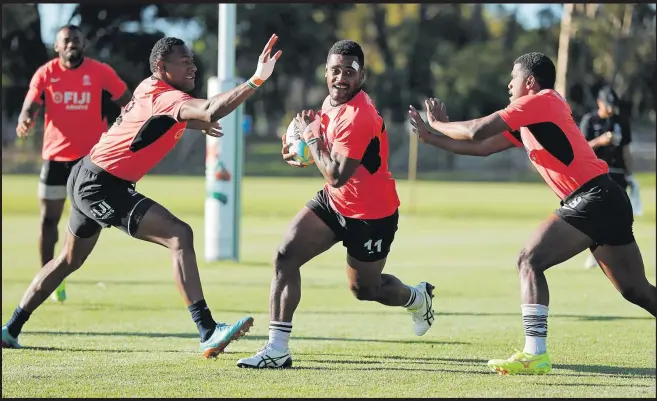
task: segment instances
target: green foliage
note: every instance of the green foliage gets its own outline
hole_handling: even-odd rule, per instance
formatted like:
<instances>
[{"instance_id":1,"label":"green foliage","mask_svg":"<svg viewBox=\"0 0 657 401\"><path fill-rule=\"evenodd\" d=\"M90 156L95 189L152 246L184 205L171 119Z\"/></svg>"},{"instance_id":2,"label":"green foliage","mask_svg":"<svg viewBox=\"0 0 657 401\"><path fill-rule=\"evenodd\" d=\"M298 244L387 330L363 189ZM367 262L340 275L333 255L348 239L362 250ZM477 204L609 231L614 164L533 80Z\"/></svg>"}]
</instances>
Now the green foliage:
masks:
<instances>
[{"instance_id":1,"label":"green foliage","mask_svg":"<svg viewBox=\"0 0 657 401\"><path fill-rule=\"evenodd\" d=\"M246 79L254 72L257 58L270 35L275 32L280 38L278 46L284 53L271 80L245 106L246 113L253 115L258 136L272 136L279 133L289 117L303 108L318 108L327 91L323 76L326 52L337 39L359 40L366 54L367 76L365 87L386 119L391 122L404 123L408 104L421 105L426 97L437 96L446 101L452 119L475 118L505 106L508 100L506 87L512 62L517 56L530 51L541 51L556 59L560 21L547 7L539 12L540 27L525 30L514 13L475 4L276 4L241 4L237 4L236 75ZM592 95L603 82L614 81L635 119L654 118L655 10L649 5L632 5L629 31L624 21L627 5L598 5L594 18L581 11L574 16L577 30L572 43L568 77L569 99L577 116L594 106ZM111 64L132 88L149 74L148 55L154 42L165 34L151 27L155 18L163 18L170 22L184 24L194 21L203 29L202 35L189 45L194 49L199 67L197 86L193 94L200 97L206 94L206 81L216 72L218 13L217 4L171 3L115 6L86 4L78 5L74 12L90 41L88 54ZM36 67L47 59L43 45L29 42L29 38L40 35L36 7L26 4L7 7L17 17L8 20L3 12L3 103L8 111L19 109L31 75Z\"/></svg>"}]
</instances>

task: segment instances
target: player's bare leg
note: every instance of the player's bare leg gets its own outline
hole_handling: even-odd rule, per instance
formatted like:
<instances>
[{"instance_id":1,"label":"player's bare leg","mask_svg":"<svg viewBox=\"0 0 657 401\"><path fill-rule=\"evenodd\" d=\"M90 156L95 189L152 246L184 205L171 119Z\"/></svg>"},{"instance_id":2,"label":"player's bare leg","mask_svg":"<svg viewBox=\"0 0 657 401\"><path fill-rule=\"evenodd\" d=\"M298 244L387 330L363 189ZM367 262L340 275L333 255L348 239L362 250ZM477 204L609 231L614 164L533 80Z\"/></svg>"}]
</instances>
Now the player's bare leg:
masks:
<instances>
[{"instance_id":1,"label":"player's bare leg","mask_svg":"<svg viewBox=\"0 0 657 401\"><path fill-rule=\"evenodd\" d=\"M54 258L55 246L59 239L58 230L58 226L63 210L65 199L42 199L40 201L40 230L38 239L39 253L42 267ZM66 299L65 285L63 281L53 292L51 296L54 301L60 302L64 302Z\"/></svg>"},{"instance_id":2,"label":"player's bare leg","mask_svg":"<svg viewBox=\"0 0 657 401\"><path fill-rule=\"evenodd\" d=\"M544 272L549 268L568 260L593 245L594 241L585 234L563 220L557 214L552 214L542 222L538 229L532 235L518 256L517 265L521 288L521 306L525 336L525 345L522 352L517 352L508 359L490 360L487 365L502 374L541 374L548 373L552 367L551 361L547 350L547 324L549 300L549 291Z\"/></svg>"},{"instance_id":3,"label":"player's bare leg","mask_svg":"<svg viewBox=\"0 0 657 401\"><path fill-rule=\"evenodd\" d=\"M40 231L38 240L39 246L39 253L41 262L41 266L45 266L48 262L54 258L55 246L59 239L58 232L58 224L62 215L65 199L40 199Z\"/></svg>"},{"instance_id":4,"label":"player's bare leg","mask_svg":"<svg viewBox=\"0 0 657 401\"><path fill-rule=\"evenodd\" d=\"M134 236L139 239L161 245L169 249L171 253L174 277L177 287L185 302L199 331L203 356L207 358L215 356L222 352L231 341L236 340L247 332L253 324L253 318L248 316L241 319L233 325L224 324L215 322L204 298L193 242L193 232L190 226L172 214L159 204L154 203L146 212L141 220Z\"/></svg>"},{"instance_id":5,"label":"player's bare leg","mask_svg":"<svg viewBox=\"0 0 657 401\"><path fill-rule=\"evenodd\" d=\"M96 234L89 238L77 238L68 229L64 245L61 252L57 257L52 259L38 272L25 293L18 307L9 321L2 329L2 347L19 348L17 338L24 324L28 320L31 313L39 307L62 282L66 277L82 266L84 262L93 250L101 233Z\"/></svg>"},{"instance_id":6,"label":"player's bare leg","mask_svg":"<svg viewBox=\"0 0 657 401\"><path fill-rule=\"evenodd\" d=\"M294 313L300 301L301 293L301 287L300 268L310 260L331 248L337 241L334 233L317 215L305 206L293 219L286 232L273 260L274 274L271 285L270 296L270 317L272 321L291 322Z\"/></svg>"},{"instance_id":7,"label":"player's bare leg","mask_svg":"<svg viewBox=\"0 0 657 401\"><path fill-rule=\"evenodd\" d=\"M387 306L403 306L413 313L414 329L415 334L419 336L423 335L429 330L435 319L433 307L433 285L423 282L414 287L408 286L392 275L382 273L386 262L387 258L371 262L359 261L348 254L346 271L351 291L358 300L367 301L374 301Z\"/></svg>"},{"instance_id":8,"label":"player's bare leg","mask_svg":"<svg viewBox=\"0 0 657 401\"><path fill-rule=\"evenodd\" d=\"M616 288L626 300L644 309L657 318L657 288L649 282L646 276L644 265L640 251L636 242L619 246L614 246L606 245L597 247L593 253L602 270Z\"/></svg>"},{"instance_id":9,"label":"player's bare leg","mask_svg":"<svg viewBox=\"0 0 657 401\"><path fill-rule=\"evenodd\" d=\"M367 301L374 301L387 306L402 306L407 303L411 295L411 289L400 281L397 277L389 274L382 274L387 258L372 262L366 262L360 261L348 255L347 260L346 272L349 282L350 289L353 294L358 300Z\"/></svg>"},{"instance_id":10,"label":"player's bare leg","mask_svg":"<svg viewBox=\"0 0 657 401\"><path fill-rule=\"evenodd\" d=\"M193 241L193 232L190 226L175 216L162 206L154 203L148 210L140 221L134 236L139 239L161 245L169 249L171 253L174 277L177 287L187 306L204 299Z\"/></svg>"},{"instance_id":11,"label":"player's bare leg","mask_svg":"<svg viewBox=\"0 0 657 401\"><path fill-rule=\"evenodd\" d=\"M237 366L253 368L282 368L292 366L292 361L288 346L288 342L292 329L292 319L301 297L301 284L300 269L305 263L329 249L337 242L334 232L312 211L308 207L304 207L292 220L286 232L273 260L274 274L271 285L270 294L270 316L269 339L266 345L257 353L253 357L241 359L237 362Z\"/></svg>"}]
</instances>

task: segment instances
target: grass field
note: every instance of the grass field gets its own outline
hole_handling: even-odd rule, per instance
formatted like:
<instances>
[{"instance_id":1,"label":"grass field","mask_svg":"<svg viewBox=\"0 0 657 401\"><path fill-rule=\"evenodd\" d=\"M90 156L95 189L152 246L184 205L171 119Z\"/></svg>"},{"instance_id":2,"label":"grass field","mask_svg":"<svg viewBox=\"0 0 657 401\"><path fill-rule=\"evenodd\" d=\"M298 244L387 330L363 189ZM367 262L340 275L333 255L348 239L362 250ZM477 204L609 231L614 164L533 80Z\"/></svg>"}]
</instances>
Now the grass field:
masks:
<instances>
[{"instance_id":1,"label":"grass field","mask_svg":"<svg viewBox=\"0 0 657 401\"><path fill-rule=\"evenodd\" d=\"M398 184L402 205L400 225L386 271L413 285L425 280L436 285L435 309L438 315L433 328L423 337L414 337L410 315L400 309L357 301L349 292L344 271L344 248L339 245L302 268L302 301L295 316L291 347L296 368L284 371L257 371L238 369L234 362L257 351L267 341L270 258L290 218L321 185L320 179L250 178L243 180L241 263L209 263L199 260L206 298L216 320L230 322L250 313L256 324L247 337L231 345L217 360L205 360L200 357L196 329L173 282L168 252L163 248L130 239L115 228L106 230L85 266L68 279L68 301L61 306L48 301L32 315L20 338L25 350L2 350L2 397L606 397L655 397L655 318L623 300L599 270L583 270L584 254L548 271L551 296L548 343L555 369L548 375L536 377L500 376L487 370L486 360L507 356L524 345L518 286L514 263L518 250L537 224L559 204L545 184L419 182L416 186L416 204L411 212L407 182ZM6 323L38 267L36 176L2 176L2 320ZM146 176L138 190L159 201L192 225L196 233L197 255L203 256L203 178ZM655 284L655 175L640 177L646 215L636 219L635 230L650 281Z\"/></svg>"}]
</instances>

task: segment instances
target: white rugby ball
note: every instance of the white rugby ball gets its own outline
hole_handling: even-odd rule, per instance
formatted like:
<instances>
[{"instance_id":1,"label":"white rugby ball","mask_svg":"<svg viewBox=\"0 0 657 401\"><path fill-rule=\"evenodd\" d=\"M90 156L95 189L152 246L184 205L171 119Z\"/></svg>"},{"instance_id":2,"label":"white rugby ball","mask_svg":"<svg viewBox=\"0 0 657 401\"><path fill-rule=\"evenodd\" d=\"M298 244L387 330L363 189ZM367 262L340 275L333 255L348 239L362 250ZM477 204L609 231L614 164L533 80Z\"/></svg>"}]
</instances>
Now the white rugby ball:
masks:
<instances>
[{"instance_id":1,"label":"white rugby ball","mask_svg":"<svg viewBox=\"0 0 657 401\"><path fill-rule=\"evenodd\" d=\"M298 129L295 123L295 120L293 119L288 126L286 133L286 143L290 145L288 148L290 153L294 154L294 160L304 165L312 164L314 162L310 150L305 142L301 137L301 134Z\"/></svg>"}]
</instances>

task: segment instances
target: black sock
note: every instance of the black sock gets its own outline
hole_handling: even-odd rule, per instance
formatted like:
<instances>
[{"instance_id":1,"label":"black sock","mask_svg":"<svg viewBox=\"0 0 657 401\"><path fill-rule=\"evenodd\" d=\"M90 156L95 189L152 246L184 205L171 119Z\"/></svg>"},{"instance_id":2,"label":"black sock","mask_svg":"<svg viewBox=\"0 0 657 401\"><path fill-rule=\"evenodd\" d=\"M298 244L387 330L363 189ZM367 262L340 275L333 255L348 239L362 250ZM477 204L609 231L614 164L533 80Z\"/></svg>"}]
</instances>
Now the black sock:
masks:
<instances>
[{"instance_id":1,"label":"black sock","mask_svg":"<svg viewBox=\"0 0 657 401\"><path fill-rule=\"evenodd\" d=\"M212 317L211 313L204 299L203 299L187 307L191 314L193 320L196 324L198 328L200 336L202 342L206 341L210 338L214 331L216 326L216 323Z\"/></svg>"},{"instance_id":2,"label":"black sock","mask_svg":"<svg viewBox=\"0 0 657 401\"><path fill-rule=\"evenodd\" d=\"M9 334L15 338L17 338L21 331L23 326L29 318L31 314L31 312L24 311L21 307L17 307L13 314L13 315L6 325L8 329Z\"/></svg>"}]
</instances>

